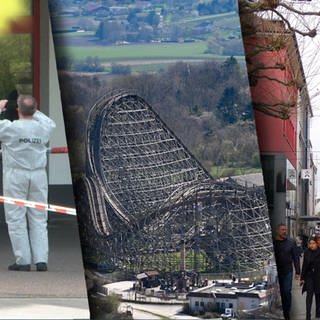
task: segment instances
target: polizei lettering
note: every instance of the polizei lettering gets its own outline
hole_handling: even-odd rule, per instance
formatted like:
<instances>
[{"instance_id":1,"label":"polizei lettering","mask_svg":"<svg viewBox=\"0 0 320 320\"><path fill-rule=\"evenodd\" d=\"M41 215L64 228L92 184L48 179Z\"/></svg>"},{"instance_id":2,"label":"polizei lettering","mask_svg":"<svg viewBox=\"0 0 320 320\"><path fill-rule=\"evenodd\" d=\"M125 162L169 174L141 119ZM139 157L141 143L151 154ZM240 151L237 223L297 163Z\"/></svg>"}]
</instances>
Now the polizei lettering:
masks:
<instances>
[{"instance_id":1,"label":"polizei lettering","mask_svg":"<svg viewBox=\"0 0 320 320\"><path fill-rule=\"evenodd\" d=\"M19 141L19 143L23 143L36 144L41 144L41 139L39 138L20 138Z\"/></svg>"}]
</instances>

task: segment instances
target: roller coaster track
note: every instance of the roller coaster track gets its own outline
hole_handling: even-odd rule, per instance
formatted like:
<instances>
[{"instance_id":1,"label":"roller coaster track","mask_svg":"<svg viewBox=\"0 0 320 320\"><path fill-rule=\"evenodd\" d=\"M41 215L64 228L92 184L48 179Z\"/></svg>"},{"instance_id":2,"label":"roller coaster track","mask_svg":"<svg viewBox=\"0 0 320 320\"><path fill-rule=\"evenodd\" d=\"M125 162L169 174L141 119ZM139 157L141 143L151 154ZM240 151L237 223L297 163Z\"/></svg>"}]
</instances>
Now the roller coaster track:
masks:
<instances>
[{"instance_id":1,"label":"roller coaster track","mask_svg":"<svg viewBox=\"0 0 320 320\"><path fill-rule=\"evenodd\" d=\"M146 269L175 270L180 263L180 250L183 242L188 258L187 268L199 271L226 272L263 270L265 262L270 259L273 251L267 208L263 189L243 187L232 179L224 181L215 181L192 154L166 125L147 102L135 93L118 91L101 97L91 109L87 122L86 154L87 158L86 173L76 188L82 200L78 210L84 234L89 235L87 240L100 258L113 270L117 269L138 272Z\"/></svg>"}]
</instances>

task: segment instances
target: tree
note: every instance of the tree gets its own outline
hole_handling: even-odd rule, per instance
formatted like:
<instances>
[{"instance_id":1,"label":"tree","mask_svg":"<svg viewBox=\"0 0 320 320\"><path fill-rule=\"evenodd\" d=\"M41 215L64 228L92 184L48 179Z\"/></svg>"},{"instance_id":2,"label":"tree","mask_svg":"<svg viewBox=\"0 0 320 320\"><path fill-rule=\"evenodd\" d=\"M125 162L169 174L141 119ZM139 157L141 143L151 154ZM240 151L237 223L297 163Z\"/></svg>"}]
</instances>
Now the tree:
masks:
<instances>
[{"instance_id":1,"label":"tree","mask_svg":"<svg viewBox=\"0 0 320 320\"><path fill-rule=\"evenodd\" d=\"M77 62L74 67L76 71L91 72L100 72L104 71L104 68L99 58L97 57L88 56L82 61Z\"/></svg>"},{"instance_id":2,"label":"tree","mask_svg":"<svg viewBox=\"0 0 320 320\"><path fill-rule=\"evenodd\" d=\"M231 74L234 73L239 74L240 70L239 65L237 59L233 56L231 56L231 57L225 60L222 66L223 67L223 71L227 74Z\"/></svg>"},{"instance_id":3,"label":"tree","mask_svg":"<svg viewBox=\"0 0 320 320\"><path fill-rule=\"evenodd\" d=\"M17 86L17 84L24 85L31 85L32 81L32 76L30 58L32 49L31 42L27 35L23 34L13 36L9 35L2 35L0 41L1 50L0 51L0 93L3 98L7 97L13 89L14 90ZM24 93L32 93L31 91L25 90Z\"/></svg>"},{"instance_id":4,"label":"tree","mask_svg":"<svg viewBox=\"0 0 320 320\"><path fill-rule=\"evenodd\" d=\"M214 36L213 36L209 38L207 42L207 48L206 53L217 54L221 55L222 53L223 55L223 46L219 43L218 39Z\"/></svg>"},{"instance_id":5,"label":"tree","mask_svg":"<svg viewBox=\"0 0 320 320\"><path fill-rule=\"evenodd\" d=\"M58 70L71 70L73 62L73 58L72 60L71 58L66 56L61 56L63 57L58 57L56 58L56 62Z\"/></svg>"},{"instance_id":6,"label":"tree","mask_svg":"<svg viewBox=\"0 0 320 320\"><path fill-rule=\"evenodd\" d=\"M230 124L234 123L240 118L239 101L239 94L235 88L233 87L227 87L224 91L222 96L217 106L217 110L216 115L222 122L226 124Z\"/></svg>"},{"instance_id":7,"label":"tree","mask_svg":"<svg viewBox=\"0 0 320 320\"><path fill-rule=\"evenodd\" d=\"M131 67L128 65L124 65L113 63L111 65L111 73L115 75L127 75L131 74Z\"/></svg>"},{"instance_id":8,"label":"tree","mask_svg":"<svg viewBox=\"0 0 320 320\"><path fill-rule=\"evenodd\" d=\"M115 20L110 20L112 21L103 21L100 23L98 28L96 32L96 36L101 40L105 41L108 43L114 43L118 41L122 41L125 40L125 29L124 25L120 22Z\"/></svg>"},{"instance_id":9,"label":"tree","mask_svg":"<svg viewBox=\"0 0 320 320\"><path fill-rule=\"evenodd\" d=\"M147 42L151 41L153 34L154 31L152 26L145 24L141 26L139 32L139 37L140 41Z\"/></svg>"},{"instance_id":10,"label":"tree","mask_svg":"<svg viewBox=\"0 0 320 320\"><path fill-rule=\"evenodd\" d=\"M303 71L296 72L292 77L283 77L290 72L289 68L283 59L282 52L286 50L290 54L289 50L295 50L296 56L300 56L294 43L296 36L308 38L313 38L318 34L315 26L319 24L319 19L313 19L320 16L320 12L310 10L305 4L307 1L263 0L239 0L239 8L240 18L246 54L246 59L249 79L251 88L255 86L262 81L271 81L279 90L286 94L271 97L273 93L267 93L258 101L253 100L253 105L254 109L275 117L283 119L288 119L296 106L295 90L302 90L305 85L305 81ZM269 52L273 58L268 60L260 58L263 54L265 58Z\"/></svg>"},{"instance_id":11,"label":"tree","mask_svg":"<svg viewBox=\"0 0 320 320\"><path fill-rule=\"evenodd\" d=\"M237 1L233 0L213 0L209 2L200 2L197 7L198 10L200 15L204 15L221 13L228 12L235 10L236 10L237 5Z\"/></svg>"},{"instance_id":12,"label":"tree","mask_svg":"<svg viewBox=\"0 0 320 320\"><path fill-rule=\"evenodd\" d=\"M127 20L130 25L131 30L137 30L139 26L138 22L137 13L139 11L135 10L131 10L128 15L127 18Z\"/></svg>"},{"instance_id":13,"label":"tree","mask_svg":"<svg viewBox=\"0 0 320 320\"><path fill-rule=\"evenodd\" d=\"M90 31L94 30L96 28L94 22L93 23L92 19L83 17L78 20L78 23L79 27L83 29L83 30Z\"/></svg>"},{"instance_id":14,"label":"tree","mask_svg":"<svg viewBox=\"0 0 320 320\"><path fill-rule=\"evenodd\" d=\"M146 18L146 22L151 25L151 26L156 27L159 25L160 21L160 15L155 12L156 11L151 11Z\"/></svg>"}]
</instances>

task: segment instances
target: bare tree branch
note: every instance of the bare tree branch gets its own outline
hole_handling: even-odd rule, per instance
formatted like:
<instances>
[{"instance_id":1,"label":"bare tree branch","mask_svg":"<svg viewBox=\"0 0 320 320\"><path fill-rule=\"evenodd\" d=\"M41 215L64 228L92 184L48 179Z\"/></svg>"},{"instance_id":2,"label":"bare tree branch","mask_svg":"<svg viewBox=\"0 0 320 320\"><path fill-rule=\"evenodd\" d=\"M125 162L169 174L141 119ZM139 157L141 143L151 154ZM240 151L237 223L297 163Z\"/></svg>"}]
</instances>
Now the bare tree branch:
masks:
<instances>
[{"instance_id":1,"label":"bare tree branch","mask_svg":"<svg viewBox=\"0 0 320 320\"><path fill-rule=\"evenodd\" d=\"M285 48L286 45L285 40L279 37L277 38L268 44L267 44L264 46L258 45L260 44L255 44L255 48L250 53L246 54L246 59L249 59L261 53L266 52L274 51L278 51L284 48ZM244 40L244 45L250 45L250 43L245 41Z\"/></svg>"},{"instance_id":2,"label":"bare tree branch","mask_svg":"<svg viewBox=\"0 0 320 320\"><path fill-rule=\"evenodd\" d=\"M292 25L289 21L277 8L284 8L288 12L297 14L301 16L320 16L320 11L304 11L295 9L294 7L284 2L280 2L279 0L259 0L255 1L245 0L239 0L239 10L240 16L246 14L264 12L270 11L275 13L282 21L286 23L286 24L290 30L299 34L303 36L315 37L317 33L317 29L310 29L306 32L301 30L297 28L292 27Z\"/></svg>"},{"instance_id":3,"label":"bare tree branch","mask_svg":"<svg viewBox=\"0 0 320 320\"><path fill-rule=\"evenodd\" d=\"M284 21L289 29L290 30L293 32L295 32L303 36L308 36L312 38L316 36L317 32L316 29L312 29L307 32L304 32L296 28L294 28L292 27L290 22L278 11L274 9L271 10L271 11L278 15L281 19L283 21Z\"/></svg>"},{"instance_id":4,"label":"bare tree branch","mask_svg":"<svg viewBox=\"0 0 320 320\"><path fill-rule=\"evenodd\" d=\"M268 104L260 102L253 102L253 108L258 111L262 112L265 114L285 120L287 120L290 116L291 110L295 107L295 103L290 103L283 101L277 101L276 103L272 104Z\"/></svg>"},{"instance_id":5,"label":"bare tree branch","mask_svg":"<svg viewBox=\"0 0 320 320\"><path fill-rule=\"evenodd\" d=\"M320 16L320 12L312 11L303 11L295 9L293 6L289 5L286 3L279 3L279 7L280 6L294 13L298 14L302 16Z\"/></svg>"},{"instance_id":6,"label":"bare tree branch","mask_svg":"<svg viewBox=\"0 0 320 320\"><path fill-rule=\"evenodd\" d=\"M297 21L301 17L301 23L304 16L311 16L320 17L320 11L305 11L294 8L288 1L272 0L238 0L240 17L246 52L246 59L250 86L253 87L258 84L259 79L264 79L268 81L274 81L278 83L279 90L282 90L281 86L285 86L283 89L294 86L301 89L303 85L301 77L295 75L293 80L287 81L283 81L281 76L277 79L277 74L273 75L265 75L265 70L277 69L284 73L287 68L280 60L277 62L270 62L270 65L264 65L269 63L264 60L267 56L262 55L261 60L259 55L268 52L274 53L274 57L278 57L276 51L283 49L291 43L295 34L312 38L317 35L317 30L310 25L305 26L304 24L294 26L289 14L294 15ZM254 109L274 117L282 119L288 119L296 106L288 97L287 101L274 101L270 104L261 102L253 101L253 105ZM270 19L264 18L263 12L268 12L276 17L276 19Z\"/></svg>"},{"instance_id":7,"label":"bare tree branch","mask_svg":"<svg viewBox=\"0 0 320 320\"><path fill-rule=\"evenodd\" d=\"M258 72L262 70L273 70L271 69L285 70L285 65L281 63L277 63L273 66L267 66L262 63L257 63L259 64L255 64L255 68L250 69L250 73L253 74L255 74L255 72Z\"/></svg>"},{"instance_id":8,"label":"bare tree branch","mask_svg":"<svg viewBox=\"0 0 320 320\"><path fill-rule=\"evenodd\" d=\"M296 83L296 81L292 80L288 82L283 81L276 78L270 77L266 75L264 75L252 74L250 70L250 77L253 77L257 79L266 79L268 80L277 82L285 86L285 87L294 86Z\"/></svg>"},{"instance_id":9,"label":"bare tree branch","mask_svg":"<svg viewBox=\"0 0 320 320\"><path fill-rule=\"evenodd\" d=\"M269 10L274 9L279 5L279 0L260 0L256 1L246 0L239 0L239 14L248 13L260 12Z\"/></svg>"}]
</instances>

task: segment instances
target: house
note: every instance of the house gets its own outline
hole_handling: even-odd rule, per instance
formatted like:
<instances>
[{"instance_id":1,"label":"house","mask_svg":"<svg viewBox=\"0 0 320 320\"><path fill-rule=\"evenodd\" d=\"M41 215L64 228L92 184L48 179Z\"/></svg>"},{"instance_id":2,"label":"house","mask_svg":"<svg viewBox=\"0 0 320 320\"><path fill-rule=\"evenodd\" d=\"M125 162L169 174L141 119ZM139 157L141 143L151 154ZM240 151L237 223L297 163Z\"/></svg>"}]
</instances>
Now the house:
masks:
<instances>
[{"instance_id":1,"label":"house","mask_svg":"<svg viewBox=\"0 0 320 320\"><path fill-rule=\"evenodd\" d=\"M157 271L146 271L142 273L136 275L136 277L138 281L139 287L140 289L145 288L153 288L159 286L160 282L159 281L159 272Z\"/></svg>"},{"instance_id":2,"label":"house","mask_svg":"<svg viewBox=\"0 0 320 320\"><path fill-rule=\"evenodd\" d=\"M216 310L216 311L225 312L225 309L232 309L233 315L239 311L246 311L258 309L267 302L269 294L268 291L252 284L238 283L221 283L217 282L212 285L207 286L193 291L188 294L189 304L190 310L195 313L203 313L207 311L211 311Z\"/></svg>"},{"instance_id":3,"label":"house","mask_svg":"<svg viewBox=\"0 0 320 320\"><path fill-rule=\"evenodd\" d=\"M83 7L83 14L88 16L105 17L109 15L109 8L106 6L100 4L96 4L88 3L87 5Z\"/></svg>"},{"instance_id":4,"label":"house","mask_svg":"<svg viewBox=\"0 0 320 320\"><path fill-rule=\"evenodd\" d=\"M124 6L112 6L108 9L110 10L110 14L114 16L123 16L128 15L129 11L129 8Z\"/></svg>"},{"instance_id":5,"label":"house","mask_svg":"<svg viewBox=\"0 0 320 320\"><path fill-rule=\"evenodd\" d=\"M135 8L142 10L145 10L151 7L151 3L148 1L136 1L134 4Z\"/></svg>"},{"instance_id":6,"label":"house","mask_svg":"<svg viewBox=\"0 0 320 320\"><path fill-rule=\"evenodd\" d=\"M80 9L72 8L66 8L62 10L61 11L59 14L60 16L64 16L75 17L80 15L81 13Z\"/></svg>"}]
</instances>

